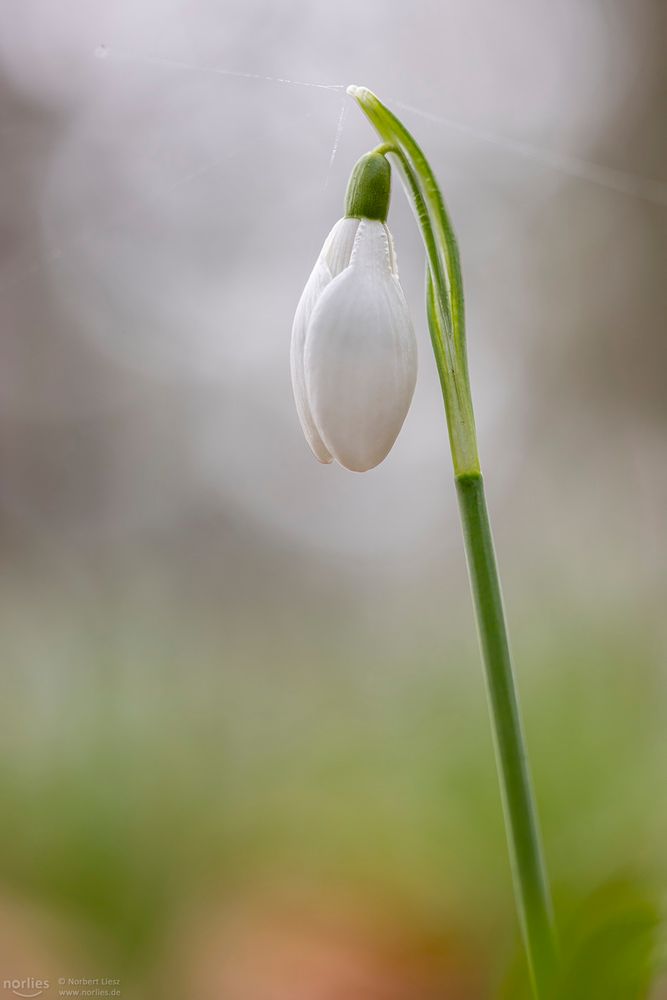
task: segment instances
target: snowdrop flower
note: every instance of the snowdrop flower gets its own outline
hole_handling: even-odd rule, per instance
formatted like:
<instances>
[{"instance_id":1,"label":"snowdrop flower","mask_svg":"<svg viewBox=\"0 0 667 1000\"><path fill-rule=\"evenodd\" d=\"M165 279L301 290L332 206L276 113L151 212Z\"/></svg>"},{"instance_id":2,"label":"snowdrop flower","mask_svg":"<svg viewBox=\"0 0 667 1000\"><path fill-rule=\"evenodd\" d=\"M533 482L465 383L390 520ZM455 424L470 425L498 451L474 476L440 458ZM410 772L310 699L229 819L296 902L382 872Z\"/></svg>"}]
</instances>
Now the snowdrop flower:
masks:
<instances>
[{"instance_id":1,"label":"snowdrop flower","mask_svg":"<svg viewBox=\"0 0 667 1000\"><path fill-rule=\"evenodd\" d=\"M298 415L308 443L319 462L330 463L334 458L347 469L360 472L376 467L387 456L404 422L414 392L417 370L417 344L399 281L393 240L385 223L390 193L390 165L384 156L376 152L363 156L354 169L347 192L345 217L337 222L327 238L299 302L293 324L291 350L291 375Z\"/></svg>"}]
</instances>

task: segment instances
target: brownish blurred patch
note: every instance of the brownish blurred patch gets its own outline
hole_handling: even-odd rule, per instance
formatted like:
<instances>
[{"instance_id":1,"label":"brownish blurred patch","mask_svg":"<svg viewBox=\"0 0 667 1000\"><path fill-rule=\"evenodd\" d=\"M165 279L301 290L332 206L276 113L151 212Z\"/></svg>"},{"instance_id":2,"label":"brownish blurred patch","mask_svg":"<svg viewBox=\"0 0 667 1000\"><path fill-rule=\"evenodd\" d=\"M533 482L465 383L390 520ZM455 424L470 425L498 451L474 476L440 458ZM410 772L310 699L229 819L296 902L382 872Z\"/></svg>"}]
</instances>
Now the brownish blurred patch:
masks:
<instances>
[{"instance_id":1,"label":"brownish blurred patch","mask_svg":"<svg viewBox=\"0 0 667 1000\"><path fill-rule=\"evenodd\" d=\"M397 906L338 891L305 892L273 889L250 894L197 914L179 934L167 981L175 996L186 996L192 1000L369 1000L476 1000L487 994L482 973L471 946L453 934L426 929Z\"/></svg>"},{"instance_id":2,"label":"brownish blurred patch","mask_svg":"<svg viewBox=\"0 0 667 1000\"><path fill-rule=\"evenodd\" d=\"M14 995L10 987L4 988L6 980L36 982L37 986L24 989L26 993L37 994L40 989L39 984L48 982L49 986L40 990L45 996L57 995L57 980L62 977L92 977L101 975L100 969L86 952L82 939L82 932L76 926L68 926L67 920L59 913L52 913L36 905L6 896L0 898L0 995L8 997Z\"/></svg>"}]
</instances>

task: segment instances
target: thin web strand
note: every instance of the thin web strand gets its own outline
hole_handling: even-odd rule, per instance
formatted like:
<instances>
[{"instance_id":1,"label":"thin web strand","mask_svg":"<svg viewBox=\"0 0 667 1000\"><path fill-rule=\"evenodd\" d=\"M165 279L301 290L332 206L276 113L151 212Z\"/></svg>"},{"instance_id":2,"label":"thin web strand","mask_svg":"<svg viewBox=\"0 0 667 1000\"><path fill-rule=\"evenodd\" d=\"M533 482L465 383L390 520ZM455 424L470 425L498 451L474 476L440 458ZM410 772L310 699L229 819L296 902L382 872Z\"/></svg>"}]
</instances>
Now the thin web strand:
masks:
<instances>
[{"instance_id":1,"label":"thin web strand","mask_svg":"<svg viewBox=\"0 0 667 1000\"><path fill-rule=\"evenodd\" d=\"M345 84L313 83L205 66L195 66L183 61L149 56L142 56L100 45L93 52L98 59L116 58L148 63L167 68L218 75L226 77L237 77L262 81L283 85L316 88L314 89L345 92ZM62 243L58 243L35 256L21 268L18 274L8 275L0 280L0 289L7 291L27 281L49 264L66 258L93 234L87 230ZM210 162L194 170L189 170L166 187L159 189L159 196L164 196L199 179L222 165L229 157ZM337 121L332 152L329 161L324 186L327 187L342 134L349 104L345 96ZM136 213L134 208L125 212L95 234L108 234L130 221ZM146 207L144 201L136 210Z\"/></svg>"},{"instance_id":2,"label":"thin web strand","mask_svg":"<svg viewBox=\"0 0 667 1000\"><path fill-rule=\"evenodd\" d=\"M326 191L330 180L334 163L342 136L349 103L345 94L337 122L332 151L330 157L324 187Z\"/></svg>"},{"instance_id":3,"label":"thin web strand","mask_svg":"<svg viewBox=\"0 0 667 1000\"><path fill-rule=\"evenodd\" d=\"M601 165L582 159L563 155L494 133L472 127L451 119L440 116L400 101L394 101L397 107L444 127L450 128L477 140L495 145L505 150L542 164L564 174L584 180L623 194L640 198L662 206L667 205L667 184L660 181Z\"/></svg>"},{"instance_id":4,"label":"thin web strand","mask_svg":"<svg viewBox=\"0 0 667 1000\"><path fill-rule=\"evenodd\" d=\"M580 158L566 156L499 134L479 129L415 106L394 98L393 103L398 107L441 126L453 129L474 139L495 145L507 151L541 164L565 175L577 178L625 195L639 198L661 206L667 205L667 183L637 174L608 167ZM180 70L264 81L282 85L306 87L322 90L345 91L346 84L303 81L217 67L192 64L188 62L171 58L140 54L101 45L95 51L96 56L103 58L111 57L141 62Z\"/></svg>"},{"instance_id":5,"label":"thin web strand","mask_svg":"<svg viewBox=\"0 0 667 1000\"><path fill-rule=\"evenodd\" d=\"M659 181L605 167L582 159L567 157L494 133L483 131L395 99L393 103L402 109L444 127L454 129L476 140L487 142L560 172L630 196L638 197L661 206L667 205L667 185ZM303 87L329 91L345 91L347 85L296 80L210 66L195 65L181 60L138 54L100 44L93 52L98 59L112 58L137 62L190 72L262 81L279 85ZM19 274L0 279L0 288L7 290L23 283L49 263L65 257L90 234L85 233L36 256L20 270ZM160 193L165 193L193 182L218 166L221 162L213 162L195 170L189 170ZM347 105L345 101L339 115L325 183L327 188L344 127ZM128 220L125 214L122 219L112 222L104 231L111 231Z\"/></svg>"},{"instance_id":6,"label":"thin web strand","mask_svg":"<svg viewBox=\"0 0 667 1000\"><path fill-rule=\"evenodd\" d=\"M109 47L105 45L99 45L95 50L96 57L102 59L111 58L121 60L126 60L196 73L216 75L269 82L284 85L336 91L345 91L345 84L324 83L304 81L212 66L192 64L185 61L164 57L136 53Z\"/></svg>"}]
</instances>

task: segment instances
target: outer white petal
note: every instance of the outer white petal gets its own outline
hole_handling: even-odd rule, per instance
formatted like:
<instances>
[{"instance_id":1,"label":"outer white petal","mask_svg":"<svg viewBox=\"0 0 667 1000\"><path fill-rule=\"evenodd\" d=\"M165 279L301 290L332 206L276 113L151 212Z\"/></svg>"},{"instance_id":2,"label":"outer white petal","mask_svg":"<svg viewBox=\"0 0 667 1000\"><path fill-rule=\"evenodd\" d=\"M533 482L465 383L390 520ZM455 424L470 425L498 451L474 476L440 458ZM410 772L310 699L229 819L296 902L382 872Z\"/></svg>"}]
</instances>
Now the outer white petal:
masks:
<instances>
[{"instance_id":1,"label":"outer white petal","mask_svg":"<svg viewBox=\"0 0 667 1000\"><path fill-rule=\"evenodd\" d=\"M304 350L306 334L311 315L321 294L334 277L349 265L359 223L358 219L340 219L329 234L304 289L296 310L292 331L290 360L292 383L297 411L306 440L317 459L323 463L331 463L332 457L321 438L313 419L306 391L304 364Z\"/></svg>"},{"instance_id":2,"label":"outer white petal","mask_svg":"<svg viewBox=\"0 0 667 1000\"><path fill-rule=\"evenodd\" d=\"M297 412L305 437L315 457L324 464L332 462L332 457L321 438L312 416L306 389L304 363L304 350L306 333L309 319L322 292L332 280L330 272L325 262L319 258L308 280L297 307L292 330L290 362L292 385Z\"/></svg>"},{"instance_id":3,"label":"outer white petal","mask_svg":"<svg viewBox=\"0 0 667 1000\"><path fill-rule=\"evenodd\" d=\"M395 266L386 227L378 222L361 220L350 266L328 284L319 296L307 330L305 346L305 382L311 413L318 431L328 450L340 464L354 471L365 471L379 464L389 452L405 419L415 387L417 368L417 347L405 300L394 270Z\"/></svg>"},{"instance_id":4,"label":"outer white petal","mask_svg":"<svg viewBox=\"0 0 667 1000\"><path fill-rule=\"evenodd\" d=\"M325 242L319 258L325 260L334 278L345 269L350 263L360 223L358 218L342 218L335 224Z\"/></svg>"}]
</instances>

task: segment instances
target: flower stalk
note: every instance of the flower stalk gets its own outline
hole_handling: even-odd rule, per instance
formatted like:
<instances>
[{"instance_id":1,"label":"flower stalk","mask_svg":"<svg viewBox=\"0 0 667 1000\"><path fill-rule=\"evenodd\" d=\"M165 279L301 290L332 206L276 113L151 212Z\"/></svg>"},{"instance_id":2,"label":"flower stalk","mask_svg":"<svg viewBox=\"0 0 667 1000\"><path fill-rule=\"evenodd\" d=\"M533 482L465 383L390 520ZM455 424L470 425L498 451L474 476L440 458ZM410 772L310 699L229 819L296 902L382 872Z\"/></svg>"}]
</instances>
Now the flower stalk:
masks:
<instances>
[{"instance_id":1,"label":"flower stalk","mask_svg":"<svg viewBox=\"0 0 667 1000\"><path fill-rule=\"evenodd\" d=\"M395 158L422 234L427 258L427 318L444 400L470 580L485 674L516 902L535 1000L545 1000L551 993L557 969L557 947L550 895L512 663L499 577L479 460L467 359L462 275L456 238L435 176L421 148L402 123L366 88L350 87L347 92L354 97L383 142L374 152Z\"/></svg>"}]
</instances>

